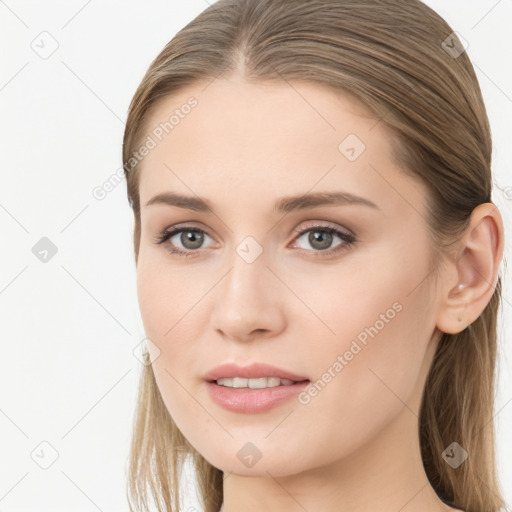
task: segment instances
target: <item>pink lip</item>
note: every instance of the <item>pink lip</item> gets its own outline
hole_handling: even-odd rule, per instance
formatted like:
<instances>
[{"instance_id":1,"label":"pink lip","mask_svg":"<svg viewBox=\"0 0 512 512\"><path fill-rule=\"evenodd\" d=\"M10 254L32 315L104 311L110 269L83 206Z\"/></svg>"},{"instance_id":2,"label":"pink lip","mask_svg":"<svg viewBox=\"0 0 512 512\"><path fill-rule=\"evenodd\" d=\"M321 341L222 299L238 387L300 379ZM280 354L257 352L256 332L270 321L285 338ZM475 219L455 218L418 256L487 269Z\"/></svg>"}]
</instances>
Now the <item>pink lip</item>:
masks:
<instances>
[{"instance_id":1,"label":"pink lip","mask_svg":"<svg viewBox=\"0 0 512 512\"><path fill-rule=\"evenodd\" d=\"M309 379L306 377L300 376L274 366L262 363L253 363L247 366L242 366L232 363L228 363L216 367L203 376L205 381L212 382L221 378L231 378L235 377L250 378L275 377L291 380L297 382L301 382Z\"/></svg>"},{"instance_id":2,"label":"pink lip","mask_svg":"<svg viewBox=\"0 0 512 512\"><path fill-rule=\"evenodd\" d=\"M269 410L294 397L308 385L310 381L306 378L267 364L259 363L254 363L244 367L233 364L223 364L208 372L204 377L210 397L215 403L229 411L248 414L261 413ZM222 378L232 378L235 377L250 378L273 377L295 381L294 384L261 389L237 388L231 388L216 384L216 380Z\"/></svg>"},{"instance_id":3,"label":"pink lip","mask_svg":"<svg viewBox=\"0 0 512 512\"><path fill-rule=\"evenodd\" d=\"M261 389L237 388L231 388L211 382L206 383L210 398L218 405L229 411L248 414L261 413L269 410L294 397L309 385L309 381L305 381L289 385L285 385Z\"/></svg>"}]
</instances>

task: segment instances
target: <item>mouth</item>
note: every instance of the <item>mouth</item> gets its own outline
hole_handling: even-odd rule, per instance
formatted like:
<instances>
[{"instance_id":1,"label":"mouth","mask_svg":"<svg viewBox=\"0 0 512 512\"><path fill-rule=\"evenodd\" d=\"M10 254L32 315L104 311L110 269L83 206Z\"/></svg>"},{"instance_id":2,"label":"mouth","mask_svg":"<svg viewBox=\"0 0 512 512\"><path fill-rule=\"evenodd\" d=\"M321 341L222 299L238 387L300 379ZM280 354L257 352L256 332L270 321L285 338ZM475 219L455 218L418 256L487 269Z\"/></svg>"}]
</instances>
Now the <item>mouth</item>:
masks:
<instances>
[{"instance_id":1,"label":"mouth","mask_svg":"<svg viewBox=\"0 0 512 512\"><path fill-rule=\"evenodd\" d=\"M295 385L309 382L309 379L297 380L275 377L243 378L245 377L225 377L209 381L210 382L217 385L233 389L262 389L286 386L293 386Z\"/></svg>"},{"instance_id":2,"label":"mouth","mask_svg":"<svg viewBox=\"0 0 512 512\"><path fill-rule=\"evenodd\" d=\"M232 413L245 414L263 413L290 401L308 386L310 382L308 378L277 367L263 363L253 363L247 367L231 363L226 363L215 368L203 376L210 398L214 403Z\"/></svg>"}]
</instances>

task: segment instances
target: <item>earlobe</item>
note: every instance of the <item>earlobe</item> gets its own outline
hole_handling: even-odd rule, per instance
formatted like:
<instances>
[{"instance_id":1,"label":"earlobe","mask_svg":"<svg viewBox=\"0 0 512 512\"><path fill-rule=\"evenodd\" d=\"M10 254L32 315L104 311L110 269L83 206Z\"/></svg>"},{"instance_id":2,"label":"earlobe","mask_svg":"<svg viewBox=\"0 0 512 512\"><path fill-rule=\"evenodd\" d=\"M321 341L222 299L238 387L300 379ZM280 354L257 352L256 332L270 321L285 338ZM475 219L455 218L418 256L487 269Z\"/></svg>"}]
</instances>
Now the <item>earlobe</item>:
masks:
<instances>
[{"instance_id":1,"label":"earlobe","mask_svg":"<svg viewBox=\"0 0 512 512\"><path fill-rule=\"evenodd\" d=\"M449 290L447 299L443 300L442 306L437 318L437 326L440 331L450 334L456 334L467 328L472 322L469 321L466 309L467 301L467 296L464 292L466 285L462 283Z\"/></svg>"},{"instance_id":2,"label":"earlobe","mask_svg":"<svg viewBox=\"0 0 512 512\"><path fill-rule=\"evenodd\" d=\"M458 243L460 256L450 262L447 275L456 276L457 280L455 285L447 277L446 284L441 287L442 296L437 321L437 328L443 332L451 334L459 333L473 323L481 314L489 302L493 294L497 283L500 264L503 256L504 246L504 239L502 218L497 206L492 203L485 203L478 206L473 210L469 224Z\"/></svg>"}]
</instances>

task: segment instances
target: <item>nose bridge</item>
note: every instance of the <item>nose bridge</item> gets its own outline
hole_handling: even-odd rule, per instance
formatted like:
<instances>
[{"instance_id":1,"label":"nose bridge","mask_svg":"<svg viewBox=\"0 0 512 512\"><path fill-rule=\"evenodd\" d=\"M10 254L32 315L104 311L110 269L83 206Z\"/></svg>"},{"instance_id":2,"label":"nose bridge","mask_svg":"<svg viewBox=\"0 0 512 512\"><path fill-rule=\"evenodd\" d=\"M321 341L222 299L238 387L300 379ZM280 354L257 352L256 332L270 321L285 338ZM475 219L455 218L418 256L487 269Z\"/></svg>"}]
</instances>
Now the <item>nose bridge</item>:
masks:
<instances>
[{"instance_id":1,"label":"nose bridge","mask_svg":"<svg viewBox=\"0 0 512 512\"><path fill-rule=\"evenodd\" d=\"M221 331L228 337L242 339L248 336L253 330L259 330L275 332L281 328L282 312L279 307L275 287L270 281L275 278L267 267L268 261L262 247L255 240L244 239L235 249L228 263L229 270L219 285L215 298L214 312L212 316L213 326L216 330Z\"/></svg>"},{"instance_id":2,"label":"nose bridge","mask_svg":"<svg viewBox=\"0 0 512 512\"><path fill-rule=\"evenodd\" d=\"M230 260L230 270L226 277L226 281L223 287L223 301L234 300L235 304L240 301L241 306L250 306L255 307L260 300L260 296L264 291L265 287L269 285L268 278L270 273L267 267L267 259L260 244L253 239L247 240L253 237L246 237L235 249Z\"/></svg>"}]
</instances>

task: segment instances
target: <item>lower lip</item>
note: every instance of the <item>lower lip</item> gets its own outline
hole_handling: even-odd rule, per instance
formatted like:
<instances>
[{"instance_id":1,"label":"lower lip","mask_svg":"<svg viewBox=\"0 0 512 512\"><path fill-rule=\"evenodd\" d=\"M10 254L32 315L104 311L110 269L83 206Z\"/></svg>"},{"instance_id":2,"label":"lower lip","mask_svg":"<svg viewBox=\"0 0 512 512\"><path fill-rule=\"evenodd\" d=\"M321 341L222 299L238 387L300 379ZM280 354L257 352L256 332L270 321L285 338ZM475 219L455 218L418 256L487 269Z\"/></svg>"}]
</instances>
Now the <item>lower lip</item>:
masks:
<instances>
[{"instance_id":1,"label":"lower lip","mask_svg":"<svg viewBox=\"0 0 512 512\"><path fill-rule=\"evenodd\" d=\"M259 413L267 411L279 405L295 396L307 387L309 380L291 385L283 385L260 389L238 388L233 388L219 385L214 382L207 382L207 386L210 397L217 404L225 409L234 412L249 414Z\"/></svg>"}]
</instances>

